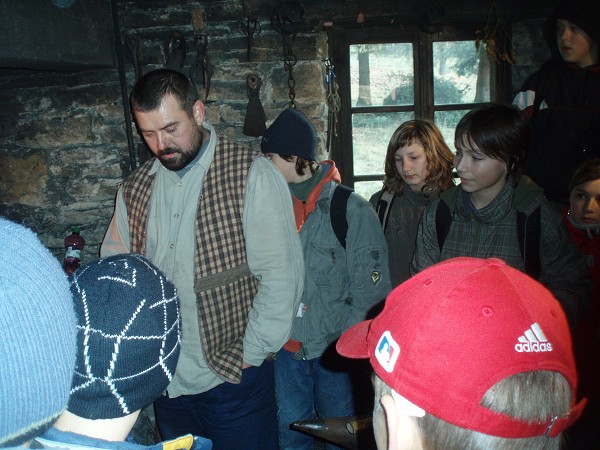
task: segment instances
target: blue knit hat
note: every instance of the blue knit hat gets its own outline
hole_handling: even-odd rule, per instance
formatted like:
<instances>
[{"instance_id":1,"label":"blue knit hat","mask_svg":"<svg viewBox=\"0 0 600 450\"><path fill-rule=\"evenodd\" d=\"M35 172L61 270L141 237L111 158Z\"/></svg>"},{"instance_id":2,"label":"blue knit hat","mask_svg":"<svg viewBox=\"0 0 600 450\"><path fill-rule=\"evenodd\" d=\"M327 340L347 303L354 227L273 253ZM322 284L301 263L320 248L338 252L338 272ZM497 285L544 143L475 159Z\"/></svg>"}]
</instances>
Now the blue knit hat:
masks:
<instances>
[{"instance_id":1,"label":"blue knit hat","mask_svg":"<svg viewBox=\"0 0 600 450\"><path fill-rule=\"evenodd\" d=\"M175 287L150 261L140 255L120 254L98 260L82 267L72 274L70 278L78 323L77 348L77 361L68 408L71 413L87 419L108 419L126 416L148 405L165 391L174 374L180 351L181 331L179 303Z\"/></svg>"},{"instance_id":2,"label":"blue knit hat","mask_svg":"<svg viewBox=\"0 0 600 450\"><path fill-rule=\"evenodd\" d=\"M16 446L44 432L64 410L67 404L75 364L76 322L68 280L58 261L45 247L31 230L0 217L0 446Z\"/></svg>"},{"instance_id":3,"label":"blue knit hat","mask_svg":"<svg viewBox=\"0 0 600 450\"><path fill-rule=\"evenodd\" d=\"M289 108L280 113L279 115L263 135L261 143L261 151L264 153L271 153L288 156L297 156L309 161L316 161L317 136L314 126L306 116L296 109Z\"/></svg>"}]
</instances>

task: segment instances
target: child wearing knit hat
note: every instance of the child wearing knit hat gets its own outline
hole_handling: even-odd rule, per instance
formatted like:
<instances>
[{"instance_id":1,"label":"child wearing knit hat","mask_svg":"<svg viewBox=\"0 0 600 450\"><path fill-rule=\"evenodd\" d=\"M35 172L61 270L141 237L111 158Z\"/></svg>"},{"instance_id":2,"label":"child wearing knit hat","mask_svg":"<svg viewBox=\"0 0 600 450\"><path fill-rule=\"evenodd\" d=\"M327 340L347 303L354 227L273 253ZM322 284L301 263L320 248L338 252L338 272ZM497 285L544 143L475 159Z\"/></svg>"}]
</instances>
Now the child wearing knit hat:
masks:
<instances>
[{"instance_id":1,"label":"child wearing knit hat","mask_svg":"<svg viewBox=\"0 0 600 450\"><path fill-rule=\"evenodd\" d=\"M0 218L0 447L24 445L32 438L46 430L65 409L68 400L73 370L75 365L76 323L72 299L67 278L56 258L48 251L33 232L22 225Z\"/></svg>"},{"instance_id":2,"label":"child wearing knit hat","mask_svg":"<svg viewBox=\"0 0 600 450\"><path fill-rule=\"evenodd\" d=\"M292 199L295 219L305 258L305 282L300 307L296 312L289 340L277 354L274 365L280 449L314 449L313 437L290 429L290 423L306 418L313 413L320 418L360 414L361 399L353 393L353 379L361 373L356 365L344 363L333 350L333 344L344 330L365 318L369 310L382 301L391 289L387 243L375 211L366 200L340 183L340 174L333 161L316 162L317 137L315 129L310 120L300 111L290 108L283 110L263 135L261 149L279 170L287 181Z\"/></svg>"},{"instance_id":3,"label":"child wearing knit hat","mask_svg":"<svg viewBox=\"0 0 600 450\"><path fill-rule=\"evenodd\" d=\"M578 419L587 401L576 402L577 376L568 324L560 304L544 286L498 259L459 257L433 265L404 282L388 296L383 310L375 319L357 324L342 335L337 344L338 353L350 358L368 358L374 370L375 401L373 423L378 450L513 449L558 449L562 432Z\"/></svg>"},{"instance_id":4,"label":"child wearing knit hat","mask_svg":"<svg viewBox=\"0 0 600 450\"><path fill-rule=\"evenodd\" d=\"M524 110L531 120L534 127L532 146L523 172L544 189L547 199L557 203L560 209L569 203L568 181L575 171L584 161L600 157L600 135L597 131L600 127L600 70L599 57L600 35L600 2L596 0L562 0L544 25L544 33L553 57L527 79L513 100L513 104Z\"/></svg>"},{"instance_id":5,"label":"child wearing knit hat","mask_svg":"<svg viewBox=\"0 0 600 450\"><path fill-rule=\"evenodd\" d=\"M122 254L101 259L82 267L70 276L70 287L73 295L77 320L77 350L76 363L67 410L57 420L52 428L35 440L36 445L46 447L78 448L82 446L109 449L134 450L171 448L174 444L178 449L195 450L207 450L213 447L210 440L189 435L148 447L133 442L130 433L141 410L163 393L171 380L179 357L181 338L180 312L176 288L150 261L140 255Z\"/></svg>"}]
</instances>

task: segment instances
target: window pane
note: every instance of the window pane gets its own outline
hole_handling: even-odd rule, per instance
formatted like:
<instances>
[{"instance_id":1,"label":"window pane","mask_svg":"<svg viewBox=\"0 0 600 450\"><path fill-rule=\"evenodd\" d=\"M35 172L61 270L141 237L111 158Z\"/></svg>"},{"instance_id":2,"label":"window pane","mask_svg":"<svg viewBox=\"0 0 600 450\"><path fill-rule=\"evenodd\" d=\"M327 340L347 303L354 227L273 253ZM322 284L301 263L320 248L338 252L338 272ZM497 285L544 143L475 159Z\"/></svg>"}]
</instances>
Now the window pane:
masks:
<instances>
[{"instance_id":1,"label":"window pane","mask_svg":"<svg viewBox=\"0 0 600 450\"><path fill-rule=\"evenodd\" d=\"M382 181L364 181L360 182L354 182L354 190L360 195L368 201L373 194L381 189L383 185Z\"/></svg>"},{"instance_id":2,"label":"window pane","mask_svg":"<svg viewBox=\"0 0 600 450\"><path fill-rule=\"evenodd\" d=\"M414 75L413 52L411 43L390 43L388 44L363 44L350 46L351 100L352 106L414 105Z\"/></svg>"},{"instance_id":3,"label":"window pane","mask_svg":"<svg viewBox=\"0 0 600 450\"><path fill-rule=\"evenodd\" d=\"M387 146L392 135L396 128L403 122L414 118L414 112L399 112L397 113L375 113L355 114L352 116L353 144L353 162L355 175L364 175L383 174L384 170L385 157Z\"/></svg>"},{"instance_id":4,"label":"window pane","mask_svg":"<svg viewBox=\"0 0 600 450\"><path fill-rule=\"evenodd\" d=\"M441 132L447 145L453 153L455 152L454 141L455 128L460 120L468 111L462 110L457 110L455 111L438 111L434 113L434 120Z\"/></svg>"},{"instance_id":5,"label":"window pane","mask_svg":"<svg viewBox=\"0 0 600 450\"><path fill-rule=\"evenodd\" d=\"M477 52L474 41L449 41L445 42L433 42L434 105L471 103L476 102L486 102L490 100L490 64L482 44Z\"/></svg>"}]
</instances>

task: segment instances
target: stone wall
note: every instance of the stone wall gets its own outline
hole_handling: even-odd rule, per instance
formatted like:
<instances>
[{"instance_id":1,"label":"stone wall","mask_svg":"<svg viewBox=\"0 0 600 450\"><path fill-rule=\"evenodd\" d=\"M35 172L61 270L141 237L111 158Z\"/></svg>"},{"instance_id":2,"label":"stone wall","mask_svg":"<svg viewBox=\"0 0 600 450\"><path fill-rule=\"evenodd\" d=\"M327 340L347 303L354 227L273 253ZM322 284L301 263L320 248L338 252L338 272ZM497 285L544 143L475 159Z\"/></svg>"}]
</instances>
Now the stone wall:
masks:
<instances>
[{"instance_id":1,"label":"stone wall","mask_svg":"<svg viewBox=\"0 0 600 450\"><path fill-rule=\"evenodd\" d=\"M64 74L44 72L0 77L0 102L3 106L0 115L0 214L29 226L39 233L42 240L57 256L62 255L62 240L69 232L71 226L78 225L89 245L86 258L94 257L110 217L116 187L127 166L123 113L117 74L114 70L89 73Z\"/></svg>"},{"instance_id":2,"label":"stone wall","mask_svg":"<svg viewBox=\"0 0 600 450\"><path fill-rule=\"evenodd\" d=\"M544 20L540 19L533 19L528 21L516 22L512 28L512 39L513 47L517 53L517 59L511 70L511 82L512 94L515 94L530 74L539 68L542 63L551 57L550 49L543 39L542 28Z\"/></svg>"},{"instance_id":3,"label":"stone wall","mask_svg":"<svg viewBox=\"0 0 600 450\"><path fill-rule=\"evenodd\" d=\"M79 226L86 243L83 262L97 259L100 245L112 214L115 194L120 182L131 170L118 69L71 73L0 70L0 174L0 215L25 224L36 231L57 257L62 258L64 237L69 234L71 226ZM123 41L132 34L140 36L142 72L165 66L164 42L175 30L184 34L188 47L183 73L187 73L195 58L192 11L204 7L209 56L215 70L207 104L207 119L221 134L259 148L259 138L245 136L242 132L248 100L245 79L250 72L262 77L261 99L269 124L289 102L287 77L282 58L282 38L272 28L267 17L260 18L262 31L255 39L251 62L246 62L246 39L240 26L243 16L242 4L238 1L210 2L150 1L140 2L118 1ZM308 30L298 34L292 48L298 60L294 70L296 82L296 106L312 119L323 138L325 116L322 58L326 56L326 38L324 32ZM132 64L126 64L128 93L135 77ZM135 143L141 142L134 129Z\"/></svg>"},{"instance_id":4,"label":"stone wall","mask_svg":"<svg viewBox=\"0 0 600 450\"><path fill-rule=\"evenodd\" d=\"M25 70L0 70L0 182L0 214L29 226L39 233L43 242L61 259L63 253L62 242L72 226L80 226L82 235L87 241L83 262L97 258L100 244L112 214L115 194L121 180L129 173L132 163L128 146L119 71L115 69L97 69L73 73ZM262 31L254 40L251 62L246 62L246 38L240 26L245 14L242 1L228 0L209 2L162 0L128 1L117 0L122 38L135 35L140 38L143 73L165 65L164 41L176 30L185 36L188 49L183 70L186 74L195 57L192 13L203 8L208 39L208 51L214 70L207 106L207 118L221 134L257 148L260 140L242 134L247 102L246 78L249 73L257 73L262 79L261 98L269 123L289 103L287 74L284 68L281 36L274 31L266 14L258 17ZM311 20L297 36L292 48L299 61L294 68L297 106L313 120L321 139L320 150L323 157L325 120L327 115L323 80L324 72L323 59L327 57L327 36L318 20ZM513 24L514 45L519 54L512 78L513 91L517 89L527 75L547 57L538 19ZM134 82L133 64L126 64L127 93ZM141 141L134 131L135 146Z\"/></svg>"}]
</instances>

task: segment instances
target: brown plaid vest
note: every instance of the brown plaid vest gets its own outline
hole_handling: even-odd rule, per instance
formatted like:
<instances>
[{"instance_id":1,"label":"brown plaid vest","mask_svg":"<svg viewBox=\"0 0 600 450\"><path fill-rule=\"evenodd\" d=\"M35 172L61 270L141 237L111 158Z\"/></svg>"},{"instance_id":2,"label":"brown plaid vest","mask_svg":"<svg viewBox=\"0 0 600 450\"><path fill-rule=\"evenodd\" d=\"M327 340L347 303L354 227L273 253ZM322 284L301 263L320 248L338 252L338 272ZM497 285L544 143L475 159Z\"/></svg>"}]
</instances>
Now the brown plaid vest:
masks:
<instances>
[{"instance_id":1,"label":"brown plaid vest","mask_svg":"<svg viewBox=\"0 0 600 450\"><path fill-rule=\"evenodd\" d=\"M243 339L248 313L257 290L257 281L249 271L242 222L247 175L257 152L219 137L213 161L203 181L203 190L198 204L195 231L195 279L194 286L203 354L210 368L221 378L232 383L240 383L242 375L243 353ZM148 212L154 177L148 175L154 161L154 157L129 176L123 183L123 194L128 213L131 252L145 254L146 249Z\"/></svg>"}]
</instances>

